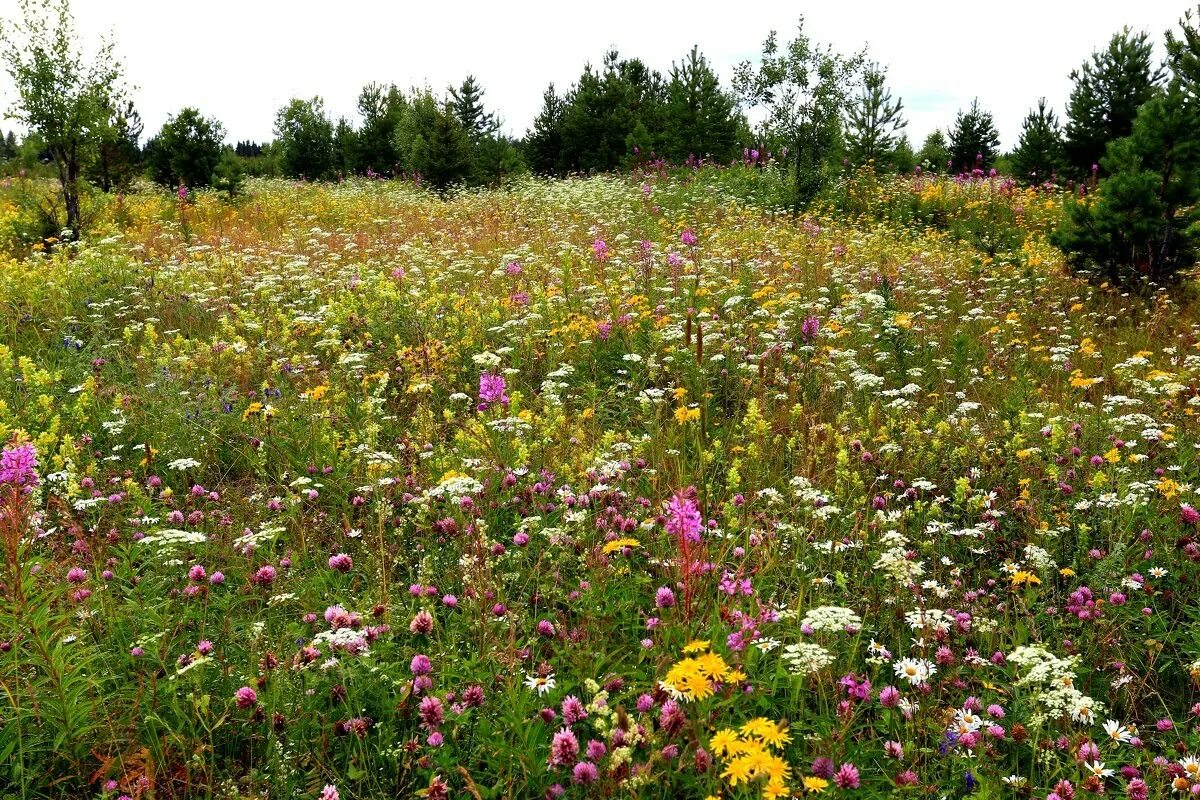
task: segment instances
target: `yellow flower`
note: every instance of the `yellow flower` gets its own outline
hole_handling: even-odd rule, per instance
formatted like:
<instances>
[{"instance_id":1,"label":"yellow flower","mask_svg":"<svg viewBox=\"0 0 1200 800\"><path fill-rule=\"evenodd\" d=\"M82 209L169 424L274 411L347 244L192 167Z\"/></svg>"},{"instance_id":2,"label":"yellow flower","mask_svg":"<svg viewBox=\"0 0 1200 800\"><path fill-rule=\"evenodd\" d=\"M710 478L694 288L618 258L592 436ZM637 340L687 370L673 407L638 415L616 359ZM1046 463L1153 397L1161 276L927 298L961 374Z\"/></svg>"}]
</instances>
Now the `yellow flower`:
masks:
<instances>
[{"instance_id":1,"label":"yellow flower","mask_svg":"<svg viewBox=\"0 0 1200 800\"><path fill-rule=\"evenodd\" d=\"M255 401L248 405L244 411L242 417L243 421L249 418L249 417L262 411L264 407L262 403Z\"/></svg>"},{"instance_id":2,"label":"yellow flower","mask_svg":"<svg viewBox=\"0 0 1200 800\"><path fill-rule=\"evenodd\" d=\"M677 422L682 425L692 421L700 420L700 410L697 408L689 408L684 406L680 406L675 409L674 416Z\"/></svg>"},{"instance_id":3,"label":"yellow flower","mask_svg":"<svg viewBox=\"0 0 1200 800\"><path fill-rule=\"evenodd\" d=\"M803 786L806 791L814 793L819 793L829 786L829 781L815 776L807 776L802 779Z\"/></svg>"},{"instance_id":4,"label":"yellow flower","mask_svg":"<svg viewBox=\"0 0 1200 800\"><path fill-rule=\"evenodd\" d=\"M721 776L726 779L731 787L736 787L740 781L743 783L748 782L750 775L750 766L747 757L743 756L732 760L727 765Z\"/></svg>"},{"instance_id":5,"label":"yellow flower","mask_svg":"<svg viewBox=\"0 0 1200 800\"><path fill-rule=\"evenodd\" d=\"M685 654L689 654L707 651L710 647L711 643L709 640L693 640L682 648L682 652Z\"/></svg>"},{"instance_id":6,"label":"yellow flower","mask_svg":"<svg viewBox=\"0 0 1200 800\"><path fill-rule=\"evenodd\" d=\"M717 756L721 756L730 750L731 746L738 744L738 737L736 731L726 728L717 732L710 740L710 748Z\"/></svg>"},{"instance_id":7,"label":"yellow flower","mask_svg":"<svg viewBox=\"0 0 1200 800\"><path fill-rule=\"evenodd\" d=\"M323 384L315 387L307 393L307 398L312 401L320 401L329 390L329 386Z\"/></svg>"},{"instance_id":8,"label":"yellow flower","mask_svg":"<svg viewBox=\"0 0 1200 800\"><path fill-rule=\"evenodd\" d=\"M619 538L605 544L603 548L603 554L608 555L627 547L636 547L640 546L640 542L636 539L632 538Z\"/></svg>"},{"instance_id":9,"label":"yellow flower","mask_svg":"<svg viewBox=\"0 0 1200 800\"><path fill-rule=\"evenodd\" d=\"M776 748L782 748L786 743L790 742L792 737L787 732L787 727L774 722L770 727L769 731L764 729L760 737L766 745Z\"/></svg>"},{"instance_id":10,"label":"yellow flower","mask_svg":"<svg viewBox=\"0 0 1200 800\"><path fill-rule=\"evenodd\" d=\"M1025 584L1030 585L1036 585L1041 583L1040 578L1031 572L1022 570L1013 574L1011 578L1011 584L1015 587Z\"/></svg>"}]
</instances>

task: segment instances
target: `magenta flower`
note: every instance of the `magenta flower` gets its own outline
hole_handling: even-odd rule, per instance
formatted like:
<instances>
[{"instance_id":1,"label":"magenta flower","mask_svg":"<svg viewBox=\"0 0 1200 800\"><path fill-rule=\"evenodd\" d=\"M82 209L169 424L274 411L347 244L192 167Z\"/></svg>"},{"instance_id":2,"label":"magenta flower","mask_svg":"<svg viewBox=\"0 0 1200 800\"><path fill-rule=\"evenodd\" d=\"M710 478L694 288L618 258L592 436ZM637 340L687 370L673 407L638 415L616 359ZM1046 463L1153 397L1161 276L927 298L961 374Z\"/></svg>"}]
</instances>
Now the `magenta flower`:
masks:
<instances>
[{"instance_id":1,"label":"magenta flower","mask_svg":"<svg viewBox=\"0 0 1200 800\"><path fill-rule=\"evenodd\" d=\"M352 558L348 555L343 553L339 553L329 557L328 562L329 568L341 573L346 573L350 571L353 565Z\"/></svg>"},{"instance_id":2,"label":"magenta flower","mask_svg":"<svg viewBox=\"0 0 1200 800\"><path fill-rule=\"evenodd\" d=\"M243 710L247 710L256 706L257 702L257 696L255 691L249 686L244 686L235 691L235 700L238 707Z\"/></svg>"},{"instance_id":3,"label":"magenta flower","mask_svg":"<svg viewBox=\"0 0 1200 800\"><path fill-rule=\"evenodd\" d=\"M703 524L696 501L680 494L675 494L667 505L667 513L666 528L669 533L693 543L700 543Z\"/></svg>"},{"instance_id":4,"label":"magenta flower","mask_svg":"<svg viewBox=\"0 0 1200 800\"><path fill-rule=\"evenodd\" d=\"M26 443L13 447L5 448L0 455L0 484L5 484L30 488L38 484L37 467L38 463L36 450L32 444Z\"/></svg>"},{"instance_id":5,"label":"magenta flower","mask_svg":"<svg viewBox=\"0 0 1200 800\"><path fill-rule=\"evenodd\" d=\"M695 246L699 240L691 228L685 228L682 232L680 238L681 242L686 246Z\"/></svg>"},{"instance_id":6,"label":"magenta flower","mask_svg":"<svg viewBox=\"0 0 1200 800\"><path fill-rule=\"evenodd\" d=\"M483 372L480 377L478 411L485 411L492 405L498 403L503 406L507 406L510 400L506 392L507 386L503 376L489 372Z\"/></svg>"}]
</instances>

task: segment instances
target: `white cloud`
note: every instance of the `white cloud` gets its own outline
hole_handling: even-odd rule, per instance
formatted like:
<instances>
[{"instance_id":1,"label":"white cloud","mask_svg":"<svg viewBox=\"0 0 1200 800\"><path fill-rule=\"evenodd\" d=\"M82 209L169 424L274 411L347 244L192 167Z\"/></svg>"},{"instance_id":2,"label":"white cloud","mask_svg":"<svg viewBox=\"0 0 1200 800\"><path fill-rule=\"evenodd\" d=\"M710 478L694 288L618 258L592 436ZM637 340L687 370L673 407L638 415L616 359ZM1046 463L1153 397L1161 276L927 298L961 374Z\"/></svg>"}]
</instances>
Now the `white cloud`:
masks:
<instances>
[{"instance_id":1,"label":"white cloud","mask_svg":"<svg viewBox=\"0 0 1200 800\"><path fill-rule=\"evenodd\" d=\"M889 66L891 87L908 108L909 134L915 145L934 127L945 127L975 95L995 115L1005 148L1013 146L1025 111L1044 94L1061 115L1070 86L1068 73L1123 25L1149 30L1157 42L1182 14L1188 4L1161 0L1080 2L1015 0L998 5L963 2L827 2L802 5L771 0L756 3L662 2L464 2L420 3L357 1L208 0L192 3L167 0L74 0L79 30L90 38L113 32L148 133L157 130L169 113L190 104L224 121L230 139L270 139L275 110L293 96L322 95L333 114L354 117L357 92L366 81L429 84L438 91L474 72L487 89L486 100L503 115L507 131L521 135L537 113L547 82L566 88L587 62L598 63L611 46L664 72L696 43L727 80L734 62L755 56L769 29L789 37L799 13L806 12L809 35L847 52L869 44L869 57ZM0 0L0 13L10 19L17 0ZM13 94L5 78L0 95L7 102Z\"/></svg>"}]
</instances>

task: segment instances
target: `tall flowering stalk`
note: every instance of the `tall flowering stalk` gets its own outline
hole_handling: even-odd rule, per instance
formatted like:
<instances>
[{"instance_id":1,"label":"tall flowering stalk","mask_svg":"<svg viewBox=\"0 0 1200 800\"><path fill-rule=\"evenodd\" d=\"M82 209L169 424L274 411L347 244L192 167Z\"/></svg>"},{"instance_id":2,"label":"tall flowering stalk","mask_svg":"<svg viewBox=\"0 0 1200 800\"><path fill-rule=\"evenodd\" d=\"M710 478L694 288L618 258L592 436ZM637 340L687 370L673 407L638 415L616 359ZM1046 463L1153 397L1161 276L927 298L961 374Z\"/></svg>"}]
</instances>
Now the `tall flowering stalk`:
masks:
<instances>
[{"instance_id":1,"label":"tall flowering stalk","mask_svg":"<svg viewBox=\"0 0 1200 800\"><path fill-rule=\"evenodd\" d=\"M25 443L5 448L0 455L0 537L3 541L7 568L11 582L9 591L19 607L24 601L23 584L22 541L28 528L29 512L28 497L38 483L36 451L32 444Z\"/></svg>"},{"instance_id":2,"label":"tall flowering stalk","mask_svg":"<svg viewBox=\"0 0 1200 800\"><path fill-rule=\"evenodd\" d=\"M693 576L699 571L700 563L699 554L702 547L703 521L697 504L693 496L694 490L690 486L687 491L673 495L666 505L665 530L674 537L677 543L683 589L685 617L690 618L694 591Z\"/></svg>"}]
</instances>

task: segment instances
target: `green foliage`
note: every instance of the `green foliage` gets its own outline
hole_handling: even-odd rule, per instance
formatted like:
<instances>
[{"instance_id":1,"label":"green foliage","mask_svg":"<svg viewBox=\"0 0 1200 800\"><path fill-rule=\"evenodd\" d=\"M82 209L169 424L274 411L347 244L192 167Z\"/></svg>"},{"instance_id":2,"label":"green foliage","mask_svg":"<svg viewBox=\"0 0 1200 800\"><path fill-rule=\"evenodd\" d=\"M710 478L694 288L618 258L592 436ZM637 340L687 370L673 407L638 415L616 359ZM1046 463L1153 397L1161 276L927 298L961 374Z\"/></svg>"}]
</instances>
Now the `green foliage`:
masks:
<instances>
[{"instance_id":1,"label":"green foliage","mask_svg":"<svg viewBox=\"0 0 1200 800\"><path fill-rule=\"evenodd\" d=\"M96 158L102 142L111 135L113 111L121 100L121 65L114 55L112 42L102 41L94 58L86 61L78 46L68 0L20 0L21 19L0 25L0 53L18 96L9 115L39 135L56 168L63 199L63 225L78 237L83 222L80 205L80 182L85 171Z\"/></svg>"},{"instance_id":2,"label":"green foliage","mask_svg":"<svg viewBox=\"0 0 1200 800\"><path fill-rule=\"evenodd\" d=\"M500 124L494 114L486 112L483 105L484 90L473 75L468 75L459 87L450 87L450 106L467 135L474 141L493 136L498 131Z\"/></svg>"},{"instance_id":3,"label":"green foliage","mask_svg":"<svg viewBox=\"0 0 1200 800\"><path fill-rule=\"evenodd\" d=\"M1047 109L1046 98L1040 98L1036 111L1031 110L1024 120L1018 144L1011 157L1012 171L1019 180L1034 184L1048 181L1065 166L1063 137L1053 110Z\"/></svg>"},{"instance_id":4,"label":"green foliage","mask_svg":"<svg viewBox=\"0 0 1200 800\"><path fill-rule=\"evenodd\" d=\"M795 38L781 49L774 30L764 43L761 63L756 67L745 61L735 69L734 87L739 97L748 104L765 110L767 116L761 127L764 141L775 147L787 147L794 162L792 207L797 211L810 203L839 170L835 158L841 139L840 121L849 107L851 90L858 82L865 58L864 51L847 57L835 52L831 46L815 43L806 35L802 17Z\"/></svg>"},{"instance_id":5,"label":"green foliage","mask_svg":"<svg viewBox=\"0 0 1200 800\"><path fill-rule=\"evenodd\" d=\"M324 110L323 100L319 97L314 97L309 100L295 98L277 112L274 131L280 148L281 166L286 176L314 179L329 178L334 171L334 127Z\"/></svg>"},{"instance_id":6,"label":"green foliage","mask_svg":"<svg viewBox=\"0 0 1200 800\"><path fill-rule=\"evenodd\" d=\"M950 162L950 153L949 144L944 132L939 129L935 129L927 135L917 156L918 163L925 171L940 172L947 169Z\"/></svg>"},{"instance_id":7,"label":"green foliage","mask_svg":"<svg viewBox=\"0 0 1200 800\"><path fill-rule=\"evenodd\" d=\"M549 175L563 171L562 164L563 149L562 134L562 123L566 107L566 101L556 93L555 86L551 82L543 94L543 104L523 144L527 161L534 172L543 175Z\"/></svg>"},{"instance_id":8,"label":"green foliage","mask_svg":"<svg viewBox=\"0 0 1200 800\"><path fill-rule=\"evenodd\" d=\"M959 111L949 135L949 160L953 169L968 172L975 168L986 169L992 165L998 155L999 137L991 113L980 108L977 97L968 109Z\"/></svg>"},{"instance_id":9,"label":"green foliage","mask_svg":"<svg viewBox=\"0 0 1200 800\"><path fill-rule=\"evenodd\" d=\"M561 120L560 170L588 172L609 171L626 164L632 157L647 156L659 146L664 128L662 122L665 88L662 76L637 59L622 59L615 50L605 55L602 69L598 72L588 65L566 101Z\"/></svg>"},{"instance_id":10,"label":"green foliage","mask_svg":"<svg viewBox=\"0 0 1200 800\"><path fill-rule=\"evenodd\" d=\"M469 175L471 164L471 143L468 135L451 106L447 104L435 109L429 127L415 136L409 150L409 166L426 182L444 196L447 189L453 185L463 183Z\"/></svg>"},{"instance_id":11,"label":"green foliage","mask_svg":"<svg viewBox=\"0 0 1200 800\"><path fill-rule=\"evenodd\" d=\"M719 79L697 47L693 47L682 63L672 65L666 89L664 116L666 132L663 154L676 163L682 163L692 157L714 159L723 163L734 156L738 141L739 119L733 98L721 88Z\"/></svg>"},{"instance_id":12,"label":"green foliage","mask_svg":"<svg viewBox=\"0 0 1200 800\"><path fill-rule=\"evenodd\" d=\"M858 166L872 161L882 163L896 148L899 134L907 123L901 115L903 106L901 100L892 98L891 93L886 86L886 70L872 63L864 70L863 81L858 95L849 106L847 116L846 141L848 157L853 165Z\"/></svg>"},{"instance_id":13,"label":"green foliage","mask_svg":"<svg viewBox=\"0 0 1200 800\"><path fill-rule=\"evenodd\" d=\"M392 174L401 158L397 151L395 141L396 130L409 107L408 102L401 91L394 85L385 86L371 82L362 88L358 100L358 109L363 121L356 134L344 120L339 121L335 141L340 160L347 172L372 173L383 175Z\"/></svg>"},{"instance_id":14,"label":"green foliage","mask_svg":"<svg viewBox=\"0 0 1200 800\"><path fill-rule=\"evenodd\" d=\"M226 193L228 199L231 203L241 190L245 176L242 160L230 149L226 149L222 154L221 159L215 168L212 183L213 188Z\"/></svg>"},{"instance_id":15,"label":"green foliage","mask_svg":"<svg viewBox=\"0 0 1200 800\"><path fill-rule=\"evenodd\" d=\"M1112 279L1123 280L1142 277L1161 282L1196 263L1198 238L1196 202L1200 200L1200 144L1195 136L1200 120L1195 103L1186 96L1180 81L1174 81L1168 91L1145 104L1135 120L1131 135L1111 143L1102 164L1107 176L1101 180L1095 197L1073 203L1056 239L1077 267L1099 270Z\"/></svg>"},{"instance_id":16,"label":"green foliage","mask_svg":"<svg viewBox=\"0 0 1200 800\"><path fill-rule=\"evenodd\" d=\"M208 184L221 157L225 133L223 125L215 119L204 117L195 107L186 107L177 114L169 116L158 135L146 144L146 157L153 179L163 185L174 186L181 183L189 187L202 187Z\"/></svg>"},{"instance_id":17,"label":"green foliage","mask_svg":"<svg viewBox=\"0 0 1200 800\"><path fill-rule=\"evenodd\" d=\"M123 191L129 188L141 168L141 155L139 140L144 128L140 116L134 107L132 101L127 100L114 106L111 111L109 125L98 145L96 158L88 170L88 179L105 191L117 190Z\"/></svg>"},{"instance_id":18,"label":"green foliage","mask_svg":"<svg viewBox=\"0 0 1200 800\"><path fill-rule=\"evenodd\" d=\"M1105 50L1094 52L1089 60L1070 74L1073 85L1067 109L1065 152L1068 164L1078 177L1087 177L1104 154L1108 143L1130 134L1139 108L1153 96L1164 75L1163 69L1154 64L1152 44L1146 32L1133 34L1127 26L1122 32L1113 35Z\"/></svg>"}]
</instances>

